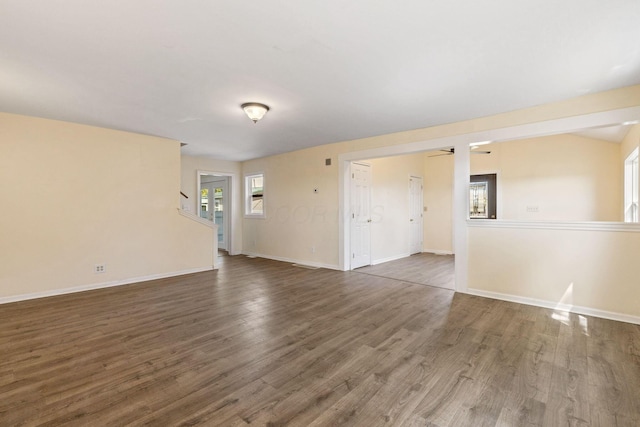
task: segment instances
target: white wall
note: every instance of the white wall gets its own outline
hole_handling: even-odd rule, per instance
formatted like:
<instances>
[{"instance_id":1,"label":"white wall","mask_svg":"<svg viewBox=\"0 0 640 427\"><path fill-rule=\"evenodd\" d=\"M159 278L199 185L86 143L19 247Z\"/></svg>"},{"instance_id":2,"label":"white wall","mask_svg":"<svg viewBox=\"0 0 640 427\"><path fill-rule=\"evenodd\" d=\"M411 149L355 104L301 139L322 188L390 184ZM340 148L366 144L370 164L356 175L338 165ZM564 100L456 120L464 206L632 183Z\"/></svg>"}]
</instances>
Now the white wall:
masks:
<instances>
[{"instance_id":1,"label":"white wall","mask_svg":"<svg viewBox=\"0 0 640 427\"><path fill-rule=\"evenodd\" d=\"M212 268L214 239L213 230L178 214L180 168L179 143L172 140L50 120L0 113L0 199L3 205L0 220L0 298L19 299L26 296L54 294L63 289L89 287ZM95 264L106 264L106 273L94 274Z\"/></svg>"},{"instance_id":2,"label":"white wall","mask_svg":"<svg viewBox=\"0 0 640 427\"><path fill-rule=\"evenodd\" d=\"M198 203L197 176L198 171L207 172L216 172L230 175L232 220L231 223L231 233L232 237L231 246L229 253L234 255L242 252L242 191L243 181L241 168L242 166L240 162L217 160L205 157L187 156L183 155L181 158L181 176L180 187L182 192L189 197L185 200L183 197L183 208L188 207L188 210L198 216Z\"/></svg>"},{"instance_id":3,"label":"white wall","mask_svg":"<svg viewBox=\"0 0 640 427\"><path fill-rule=\"evenodd\" d=\"M423 177L424 166L422 153L413 155L399 156L366 160L372 167L371 204L372 208L371 245L372 263L376 264L388 260L409 256L410 233L409 188L409 176Z\"/></svg>"}]
</instances>

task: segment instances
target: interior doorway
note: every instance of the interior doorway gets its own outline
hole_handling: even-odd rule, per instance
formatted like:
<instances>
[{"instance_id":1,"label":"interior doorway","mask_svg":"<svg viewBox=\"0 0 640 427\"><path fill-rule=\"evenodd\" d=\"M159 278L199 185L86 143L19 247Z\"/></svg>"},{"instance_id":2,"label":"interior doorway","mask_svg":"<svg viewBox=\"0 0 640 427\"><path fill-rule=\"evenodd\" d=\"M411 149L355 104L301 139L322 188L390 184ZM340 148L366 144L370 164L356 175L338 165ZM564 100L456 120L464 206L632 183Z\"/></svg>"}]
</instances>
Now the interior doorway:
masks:
<instances>
[{"instance_id":1,"label":"interior doorway","mask_svg":"<svg viewBox=\"0 0 640 427\"><path fill-rule=\"evenodd\" d=\"M371 165L364 163L352 162L350 167L351 181L351 245L351 260L350 265L351 269L367 266L371 264L371 200Z\"/></svg>"},{"instance_id":2,"label":"interior doorway","mask_svg":"<svg viewBox=\"0 0 640 427\"><path fill-rule=\"evenodd\" d=\"M219 249L231 252L232 238L232 176L219 173L198 171L197 183L198 193L198 216L213 222L218 226L217 234L218 248Z\"/></svg>"},{"instance_id":3,"label":"interior doorway","mask_svg":"<svg viewBox=\"0 0 640 427\"><path fill-rule=\"evenodd\" d=\"M410 224L409 229L410 243L410 247L409 251L410 255L422 253L423 249L423 177L410 176L409 181L409 220Z\"/></svg>"}]
</instances>

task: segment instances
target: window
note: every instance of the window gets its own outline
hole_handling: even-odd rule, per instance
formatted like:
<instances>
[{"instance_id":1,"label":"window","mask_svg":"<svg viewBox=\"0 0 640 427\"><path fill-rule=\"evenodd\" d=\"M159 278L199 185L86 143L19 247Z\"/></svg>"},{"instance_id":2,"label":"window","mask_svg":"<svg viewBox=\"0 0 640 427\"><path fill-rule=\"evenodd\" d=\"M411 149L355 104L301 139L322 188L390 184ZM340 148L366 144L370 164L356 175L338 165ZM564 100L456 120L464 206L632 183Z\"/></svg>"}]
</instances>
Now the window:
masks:
<instances>
[{"instance_id":1,"label":"window","mask_svg":"<svg viewBox=\"0 0 640 427\"><path fill-rule=\"evenodd\" d=\"M470 185L470 218L482 218L487 219L489 218L487 206L488 198L488 182L472 182Z\"/></svg>"},{"instance_id":2,"label":"window","mask_svg":"<svg viewBox=\"0 0 640 427\"><path fill-rule=\"evenodd\" d=\"M206 188L201 188L201 200L200 207L201 205L200 216L203 218L208 218L209 204L209 198L208 189Z\"/></svg>"},{"instance_id":3,"label":"window","mask_svg":"<svg viewBox=\"0 0 640 427\"><path fill-rule=\"evenodd\" d=\"M497 174L485 174L483 175L472 175L470 178L470 190L469 219L496 219L497 215L496 186L497 178Z\"/></svg>"},{"instance_id":4,"label":"window","mask_svg":"<svg viewBox=\"0 0 640 427\"><path fill-rule=\"evenodd\" d=\"M625 222L639 222L639 192L640 181L639 174L639 148L637 148L626 158L624 166L625 179L624 186L624 200Z\"/></svg>"},{"instance_id":5,"label":"window","mask_svg":"<svg viewBox=\"0 0 640 427\"><path fill-rule=\"evenodd\" d=\"M264 173L257 174L249 175L245 176L245 215L252 217L265 218L264 191Z\"/></svg>"}]
</instances>

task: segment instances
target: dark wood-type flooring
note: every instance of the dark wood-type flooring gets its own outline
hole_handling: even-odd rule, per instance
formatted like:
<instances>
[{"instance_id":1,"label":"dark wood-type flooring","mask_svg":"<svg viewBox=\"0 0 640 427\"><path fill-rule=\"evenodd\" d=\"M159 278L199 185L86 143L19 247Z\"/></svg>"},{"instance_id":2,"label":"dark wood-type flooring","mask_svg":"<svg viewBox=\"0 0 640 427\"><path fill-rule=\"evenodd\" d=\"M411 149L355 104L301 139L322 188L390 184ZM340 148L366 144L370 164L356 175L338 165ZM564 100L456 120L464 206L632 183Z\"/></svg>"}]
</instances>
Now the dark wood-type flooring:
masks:
<instances>
[{"instance_id":1,"label":"dark wood-type flooring","mask_svg":"<svg viewBox=\"0 0 640 427\"><path fill-rule=\"evenodd\" d=\"M122 426L126 425L321 426L640 426L640 326L460 294L447 290L362 273L298 268L280 262L240 257L224 257L220 270L132 285L3 305L0 309L0 426Z\"/></svg>"},{"instance_id":2,"label":"dark wood-type flooring","mask_svg":"<svg viewBox=\"0 0 640 427\"><path fill-rule=\"evenodd\" d=\"M454 262L454 255L441 255L430 253L419 253L404 258L375 265L358 268L356 271L362 273L395 279L408 282L451 289L455 289Z\"/></svg>"}]
</instances>

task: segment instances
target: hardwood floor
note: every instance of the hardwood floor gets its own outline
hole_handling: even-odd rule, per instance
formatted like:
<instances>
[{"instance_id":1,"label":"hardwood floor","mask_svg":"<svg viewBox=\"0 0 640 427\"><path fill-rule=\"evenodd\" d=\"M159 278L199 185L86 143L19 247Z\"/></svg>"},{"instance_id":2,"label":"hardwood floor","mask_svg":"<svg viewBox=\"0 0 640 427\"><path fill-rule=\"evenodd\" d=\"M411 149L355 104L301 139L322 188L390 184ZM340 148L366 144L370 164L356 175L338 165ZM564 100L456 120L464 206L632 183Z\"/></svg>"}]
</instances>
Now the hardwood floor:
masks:
<instances>
[{"instance_id":1,"label":"hardwood floor","mask_svg":"<svg viewBox=\"0 0 640 427\"><path fill-rule=\"evenodd\" d=\"M439 287L453 290L455 288L454 265L454 255L439 255L431 253L419 253L404 258L375 265L358 268L357 272L395 279L420 284Z\"/></svg>"},{"instance_id":2,"label":"hardwood floor","mask_svg":"<svg viewBox=\"0 0 640 427\"><path fill-rule=\"evenodd\" d=\"M362 273L296 268L282 262L224 256L220 270L133 285L3 305L0 309L0 426L72 425L93 426L152 425L291 426L636 426L640 425L640 326L459 294L446 290Z\"/></svg>"}]
</instances>

